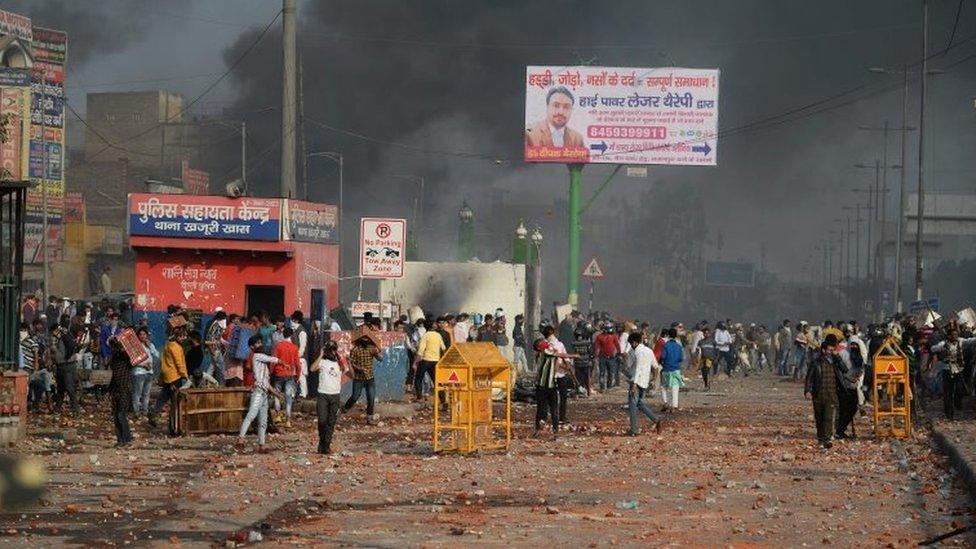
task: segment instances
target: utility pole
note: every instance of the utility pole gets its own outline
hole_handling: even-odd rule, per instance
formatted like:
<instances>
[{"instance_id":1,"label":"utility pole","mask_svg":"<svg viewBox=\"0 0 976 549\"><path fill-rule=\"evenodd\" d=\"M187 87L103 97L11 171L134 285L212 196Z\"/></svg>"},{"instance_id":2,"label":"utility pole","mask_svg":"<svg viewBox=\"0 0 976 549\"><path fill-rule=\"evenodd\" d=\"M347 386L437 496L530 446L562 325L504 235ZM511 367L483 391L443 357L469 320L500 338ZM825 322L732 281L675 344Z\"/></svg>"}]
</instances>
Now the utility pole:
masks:
<instances>
[{"instance_id":1,"label":"utility pole","mask_svg":"<svg viewBox=\"0 0 976 549\"><path fill-rule=\"evenodd\" d=\"M880 229L878 246L875 252L875 266L876 298L874 310L878 313L883 313L882 300L882 281L885 277L885 273L884 250L886 229L885 230L886 219L885 215L886 211L885 205L887 200L887 183L886 179L887 167L886 163L888 122L885 119L884 126L884 137L885 143L883 147L884 167L882 181L882 191L879 195L880 211ZM876 173L877 175L881 163L876 160Z\"/></svg>"},{"instance_id":2,"label":"utility pole","mask_svg":"<svg viewBox=\"0 0 976 549\"><path fill-rule=\"evenodd\" d=\"M916 300L921 300L923 296L923 242L924 194L924 117L927 80L927 44L928 32L927 28L928 10L927 0L922 0L922 52L921 75L918 156L919 154L918 180L917 228L916 233L916 272L915 276Z\"/></svg>"},{"instance_id":3,"label":"utility pole","mask_svg":"<svg viewBox=\"0 0 976 549\"><path fill-rule=\"evenodd\" d=\"M901 313L903 309L901 291L902 258L904 238L904 221L906 205L906 133L909 129L907 125L908 105L908 72L906 63L903 67L903 106L901 136L901 166L899 198L899 205L896 228L897 233L895 258L894 291L893 299L896 307L896 312Z\"/></svg>"},{"instance_id":4,"label":"utility pole","mask_svg":"<svg viewBox=\"0 0 976 549\"><path fill-rule=\"evenodd\" d=\"M244 195L247 196L246 159L246 123L243 119L241 122L241 182L243 189Z\"/></svg>"},{"instance_id":5,"label":"utility pole","mask_svg":"<svg viewBox=\"0 0 976 549\"><path fill-rule=\"evenodd\" d=\"M855 219L854 223L855 229L855 234L854 238L855 244L855 255L854 262L855 270L854 277L858 282L860 279L860 244L861 238L860 234L861 214L862 205L859 203L852 207L846 206L841 209L847 211L855 211Z\"/></svg>"},{"instance_id":6,"label":"utility pole","mask_svg":"<svg viewBox=\"0 0 976 549\"><path fill-rule=\"evenodd\" d=\"M283 67L282 108L281 172L280 193L283 198L296 198L296 173L297 103L296 22L296 0L283 0L282 13L283 17L282 56Z\"/></svg>"},{"instance_id":7,"label":"utility pole","mask_svg":"<svg viewBox=\"0 0 976 549\"><path fill-rule=\"evenodd\" d=\"M872 262L871 248L873 239L872 238L873 213L874 209L874 191L873 187L869 186L863 189L857 188L851 190L856 193L867 193L867 204L864 206L858 205L866 210L866 215L865 220L867 227L867 240L866 245L865 278L870 280L872 276L871 268Z\"/></svg>"},{"instance_id":8,"label":"utility pole","mask_svg":"<svg viewBox=\"0 0 976 549\"><path fill-rule=\"evenodd\" d=\"M904 243L905 231L905 218L907 211L906 156L906 132L915 130L916 128L907 126L909 74L907 64L903 64L902 70L898 70L876 67L868 68L869 72L877 74L901 75L903 79L902 123L900 128L891 128L901 133L901 169L899 190L898 209L896 220L896 228L897 234L895 247L894 270L894 289L893 300L897 312L903 312L902 285ZM934 70L927 70L926 74L936 74L944 72L935 68ZM861 129L877 130L880 128L862 128Z\"/></svg>"}]
</instances>

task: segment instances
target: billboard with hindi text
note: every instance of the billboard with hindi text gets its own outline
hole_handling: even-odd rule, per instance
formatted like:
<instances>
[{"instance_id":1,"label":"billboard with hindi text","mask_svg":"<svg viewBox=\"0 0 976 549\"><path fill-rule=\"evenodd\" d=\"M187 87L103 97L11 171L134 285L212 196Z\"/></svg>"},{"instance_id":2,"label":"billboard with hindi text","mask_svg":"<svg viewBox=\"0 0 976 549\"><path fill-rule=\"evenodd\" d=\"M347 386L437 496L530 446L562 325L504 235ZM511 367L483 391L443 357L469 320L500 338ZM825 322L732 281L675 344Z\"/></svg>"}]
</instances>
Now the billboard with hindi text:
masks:
<instances>
[{"instance_id":1,"label":"billboard with hindi text","mask_svg":"<svg viewBox=\"0 0 976 549\"><path fill-rule=\"evenodd\" d=\"M649 68L579 66L566 67L547 66L528 66L526 70L526 89L524 158L528 162L688 165L717 165L719 71L715 69L696 69L673 67Z\"/></svg>"}]
</instances>

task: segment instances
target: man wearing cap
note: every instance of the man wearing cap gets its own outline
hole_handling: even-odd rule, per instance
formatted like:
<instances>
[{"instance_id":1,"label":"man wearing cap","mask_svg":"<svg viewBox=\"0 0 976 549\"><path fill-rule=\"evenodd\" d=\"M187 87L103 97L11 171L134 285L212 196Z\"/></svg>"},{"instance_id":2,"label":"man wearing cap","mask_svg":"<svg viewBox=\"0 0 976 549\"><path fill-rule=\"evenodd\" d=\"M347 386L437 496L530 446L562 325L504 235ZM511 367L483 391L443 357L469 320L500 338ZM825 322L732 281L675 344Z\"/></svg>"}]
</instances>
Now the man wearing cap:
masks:
<instances>
[{"instance_id":1,"label":"man wearing cap","mask_svg":"<svg viewBox=\"0 0 976 549\"><path fill-rule=\"evenodd\" d=\"M349 357L349 362L352 369L353 384L351 395L341 410L348 412L355 405L364 390L366 394L366 423L372 426L374 419L375 393L375 383L373 365L373 360L380 358L380 351L377 344L369 333L364 331L360 337L354 341Z\"/></svg>"},{"instance_id":2,"label":"man wearing cap","mask_svg":"<svg viewBox=\"0 0 976 549\"><path fill-rule=\"evenodd\" d=\"M809 352L812 347L812 334L810 334L809 326L806 321L799 321L793 343L793 361L794 365L793 372L793 380L798 381L803 374L806 364Z\"/></svg>"},{"instance_id":3,"label":"man wearing cap","mask_svg":"<svg viewBox=\"0 0 976 549\"><path fill-rule=\"evenodd\" d=\"M831 440L835 431L835 421L838 403L838 388L842 383L841 378L847 374L847 369L837 353L838 349L838 338L833 334L829 334L825 338L820 348L809 365L806 374L804 394L807 400L812 400L818 440L821 447L826 449L832 446Z\"/></svg>"}]
</instances>

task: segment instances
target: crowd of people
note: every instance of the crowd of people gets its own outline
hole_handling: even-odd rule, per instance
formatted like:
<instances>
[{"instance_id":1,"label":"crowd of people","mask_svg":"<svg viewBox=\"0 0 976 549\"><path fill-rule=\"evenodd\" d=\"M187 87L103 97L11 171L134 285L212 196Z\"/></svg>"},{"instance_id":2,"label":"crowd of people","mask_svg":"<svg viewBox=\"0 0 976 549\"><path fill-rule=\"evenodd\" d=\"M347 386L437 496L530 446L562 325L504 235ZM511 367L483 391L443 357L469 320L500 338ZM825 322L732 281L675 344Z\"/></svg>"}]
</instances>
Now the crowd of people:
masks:
<instances>
[{"instance_id":1,"label":"crowd of people","mask_svg":"<svg viewBox=\"0 0 976 549\"><path fill-rule=\"evenodd\" d=\"M639 435L641 414L660 432L666 414L680 409L681 389L700 376L700 390L710 392L716 378L754 375L763 371L804 385L803 392L813 403L818 442L826 448L836 440L856 436L854 418L868 404L873 355L887 342L893 341L909 359L913 397L942 395L946 418L954 418L965 393L973 394L976 378L973 327L953 321L939 326L917 325L913 316L899 315L863 330L857 321L811 323L782 320L770 331L764 324L700 321L689 330L679 321L655 330L648 322L616 320L602 312L584 316L576 311L529 328L520 314L509 323L502 308L488 314L449 314L409 320L403 315L389 327L404 335L400 343L406 355L405 388L417 402L426 401L434 390L435 366L454 342L492 342L511 363L519 381L531 384L536 407L535 432L540 435L546 423L555 436L566 423L569 400L626 389L631 435ZM367 314L362 325L353 332L346 350L324 335L341 329L336 323L307 322L301 310L277 319L261 311L245 317L216 309L204 327L186 310L174 305L167 310L166 343L157 349L146 319L135 322L112 303L73 303L52 298L42 312L35 296L28 297L22 310L21 366L29 375L29 410L61 413L66 401L71 413L77 413L94 369L111 370L112 417L120 446L132 442L130 420L139 419L156 428L158 415L173 404L178 392L192 387L242 387L250 390L249 408L240 428L241 442L255 424L259 451L265 451L268 428L290 427L296 398L315 397L320 439L318 451L328 454L339 413L351 410L364 395L366 424L375 423L375 369L383 353L380 319ZM124 328L132 328L144 351L134 363L119 341ZM352 380L351 395L343 404L339 399L344 380ZM660 390L660 407L648 404Z\"/></svg>"}]
</instances>

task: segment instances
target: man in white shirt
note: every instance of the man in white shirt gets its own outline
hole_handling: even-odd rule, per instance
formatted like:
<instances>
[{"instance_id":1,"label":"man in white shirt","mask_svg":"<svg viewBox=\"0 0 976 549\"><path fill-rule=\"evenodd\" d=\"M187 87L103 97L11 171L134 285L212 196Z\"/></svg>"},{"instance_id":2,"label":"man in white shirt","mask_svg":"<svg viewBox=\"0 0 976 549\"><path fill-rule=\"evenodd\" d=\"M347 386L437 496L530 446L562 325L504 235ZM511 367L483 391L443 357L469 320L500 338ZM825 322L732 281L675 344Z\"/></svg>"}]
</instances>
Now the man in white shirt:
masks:
<instances>
[{"instance_id":1,"label":"man in white shirt","mask_svg":"<svg viewBox=\"0 0 976 549\"><path fill-rule=\"evenodd\" d=\"M311 372L319 372L316 408L317 414L317 423L319 439L317 452L321 454L330 454L334 430L337 420L340 401L342 370L338 362L337 345L334 341L328 341L322 348L310 367Z\"/></svg>"},{"instance_id":2,"label":"man in white shirt","mask_svg":"<svg viewBox=\"0 0 976 549\"><path fill-rule=\"evenodd\" d=\"M262 352L263 342L261 336L256 334L247 341L251 350L250 360L254 376L254 383L251 394L248 412L243 421L240 429L238 443L243 445L247 431L254 420L258 420L257 432L260 452L266 452L266 435L268 419L268 393L270 389L270 374L269 365L279 362L276 357L267 355Z\"/></svg>"},{"instance_id":3,"label":"man in white shirt","mask_svg":"<svg viewBox=\"0 0 976 549\"><path fill-rule=\"evenodd\" d=\"M291 340L298 348L298 353L300 361L299 394L302 398L306 398L308 395L307 377L308 373L308 363L306 357L308 339L308 335L303 325L304 315L300 310L295 310L290 318L290 323L293 333Z\"/></svg>"},{"instance_id":4,"label":"man in white shirt","mask_svg":"<svg viewBox=\"0 0 976 549\"><path fill-rule=\"evenodd\" d=\"M716 328L714 339L715 344L719 357L714 366L713 374L717 374L719 366L719 362L724 360L725 364L725 369L727 376L731 377L732 370L736 362L735 353L730 349L733 342L733 337L723 322L719 322Z\"/></svg>"},{"instance_id":5,"label":"man in white shirt","mask_svg":"<svg viewBox=\"0 0 976 549\"><path fill-rule=\"evenodd\" d=\"M568 395L572 384L571 379L567 377L567 373L572 366L572 360L565 358L556 358L555 381L559 401L558 406L559 415L558 424L565 425L566 423ZM565 345L552 333L547 339L557 356L563 356L568 354Z\"/></svg>"},{"instance_id":6,"label":"man in white shirt","mask_svg":"<svg viewBox=\"0 0 976 549\"><path fill-rule=\"evenodd\" d=\"M470 327L468 322L469 316L465 313L461 313L456 317L456 321L453 327L453 332L454 342L461 343L466 342L468 338Z\"/></svg>"},{"instance_id":7,"label":"man in white shirt","mask_svg":"<svg viewBox=\"0 0 976 549\"><path fill-rule=\"evenodd\" d=\"M638 412L643 413L654 425L657 432L661 431L661 420L643 400L644 395L650 384L652 371L660 368L653 351L642 342L642 337L640 333L634 333L629 336L628 342L631 349L627 355L628 365L625 373L629 382L628 404L630 423L630 436L636 436L639 432L639 419Z\"/></svg>"}]
</instances>

